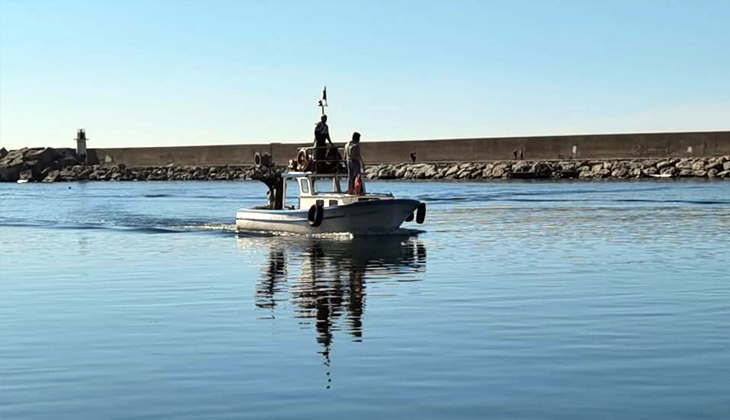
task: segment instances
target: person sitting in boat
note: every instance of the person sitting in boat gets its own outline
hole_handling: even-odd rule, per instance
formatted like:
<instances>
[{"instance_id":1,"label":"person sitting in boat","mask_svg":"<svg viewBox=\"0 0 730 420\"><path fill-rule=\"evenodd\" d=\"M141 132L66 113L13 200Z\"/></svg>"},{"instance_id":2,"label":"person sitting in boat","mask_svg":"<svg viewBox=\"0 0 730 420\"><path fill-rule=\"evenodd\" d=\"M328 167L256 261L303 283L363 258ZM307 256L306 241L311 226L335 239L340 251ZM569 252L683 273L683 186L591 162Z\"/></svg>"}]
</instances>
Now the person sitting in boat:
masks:
<instances>
[{"instance_id":1,"label":"person sitting in boat","mask_svg":"<svg viewBox=\"0 0 730 420\"><path fill-rule=\"evenodd\" d=\"M354 132L352 136L352 140L347 144L345 150L348 172L348 194L353 194L357 193L361 194L365 194L364 185L362 182L362 172L364 165L360 150L360 140L361 136L359 132ZM359 176L359 181L360 191L356 191L356 181Z\"/></svg>"},{"instance_id":2,"label":"person sitting in boat","mask_svg":"<svg viewBox=\"0 0 730 420\"><path fill-rule=\"evenodd\" d=\"M331 140L327 123L327 115L322 115L320 122L316 124L314 131L315 158L317 162L316 169L317 172L323 172L327 165L326 164L328 148L326 144L327 140L332 147L333 145Z\"/></svg>"}]
</instances>

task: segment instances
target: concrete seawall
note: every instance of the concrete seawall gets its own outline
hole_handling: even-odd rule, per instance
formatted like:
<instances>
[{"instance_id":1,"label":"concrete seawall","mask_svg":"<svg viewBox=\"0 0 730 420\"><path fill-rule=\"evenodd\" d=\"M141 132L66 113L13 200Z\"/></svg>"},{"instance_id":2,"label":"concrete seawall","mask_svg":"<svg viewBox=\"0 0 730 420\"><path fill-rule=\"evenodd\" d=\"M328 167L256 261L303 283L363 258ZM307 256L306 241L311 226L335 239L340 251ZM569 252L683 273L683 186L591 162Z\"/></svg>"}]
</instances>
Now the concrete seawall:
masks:
<instances>
[{"instance_id":1,"label":"concrete seawall","mask_svg":"<svg viewBox=\"0 0 730 420\"><path fill-rule=\"evenodd\" d=\"M730 131L715 132L656 133L526 137L486 138L373 142L363 141L363 155L367 164L390 164L410 161L410 153L416 153L418 163L485 161L514 159L514 151L522 154L524 159L539 160L592 159L622 159L672 157L676 158L721 156L730 154ZM296 155L298 148L311 144L272 143L233 145L175 147L126 148L90 149L89 155L93 163L124 164L131 167L142 166L189 165L212 166L250 164L256 152L270 153L278 163L285 164Z\"/></svg>"}]
</instances>

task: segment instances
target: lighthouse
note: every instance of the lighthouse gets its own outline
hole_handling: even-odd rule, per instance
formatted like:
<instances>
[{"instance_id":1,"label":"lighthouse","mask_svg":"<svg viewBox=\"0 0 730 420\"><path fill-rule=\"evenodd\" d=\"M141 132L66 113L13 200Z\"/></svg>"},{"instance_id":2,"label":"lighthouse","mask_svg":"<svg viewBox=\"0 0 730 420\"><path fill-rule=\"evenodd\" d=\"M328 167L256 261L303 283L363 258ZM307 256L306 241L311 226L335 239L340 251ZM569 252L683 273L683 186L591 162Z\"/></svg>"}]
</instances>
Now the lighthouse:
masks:
<instances>
[{"instance_id":1,"label":"lighthouse","mask_svg":"<svg viewBox=\"0 0 730 420\"><path fill-rule=\"evenodd\" d=\"M85 164L87 164L87 147L86 143L87 139L86 134L84 129L78 129L77 134L77 138L75 139L77 143L77 155L80 160Z\"/></svg>"}]
</instances>

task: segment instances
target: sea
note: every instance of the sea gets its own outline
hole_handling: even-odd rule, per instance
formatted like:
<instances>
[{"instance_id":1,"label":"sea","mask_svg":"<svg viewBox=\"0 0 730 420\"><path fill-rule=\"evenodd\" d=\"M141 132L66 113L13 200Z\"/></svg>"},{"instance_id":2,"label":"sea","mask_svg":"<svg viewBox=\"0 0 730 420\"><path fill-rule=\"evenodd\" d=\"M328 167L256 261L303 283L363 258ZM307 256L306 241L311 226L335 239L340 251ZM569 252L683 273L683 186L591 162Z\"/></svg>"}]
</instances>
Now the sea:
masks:
<instances>
[{"instance_id":1,"label":"sea","mask_svg":"<svg viewBox=\"0 0 730 420\"><path fill-rule=\"evenodd\" d=\"M398 234L384 236L236 234L234 220L235 210L265 203L266 186L256 182L145 182L0 184L0 420L75 419L730 419L730 182L653 180L577 182L368 182L368 189L422 200L428 205L425 224L407 223Z\"/></svg>"}]
</instances>

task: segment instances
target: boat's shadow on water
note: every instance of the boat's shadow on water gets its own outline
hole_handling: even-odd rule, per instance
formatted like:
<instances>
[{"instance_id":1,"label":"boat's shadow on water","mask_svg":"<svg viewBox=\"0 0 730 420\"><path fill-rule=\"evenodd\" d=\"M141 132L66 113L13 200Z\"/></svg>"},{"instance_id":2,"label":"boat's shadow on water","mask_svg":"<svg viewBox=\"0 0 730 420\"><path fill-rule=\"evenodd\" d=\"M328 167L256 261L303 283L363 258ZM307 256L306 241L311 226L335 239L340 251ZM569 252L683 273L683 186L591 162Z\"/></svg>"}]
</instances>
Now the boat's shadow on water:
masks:
<instances>
[{"instance_id":1,"label":"boat's shadow on water","mask_svg":"<svg viewBox=\"0 0 730 420\"><path fill-rule=\"evenodd\" d=\"M368 285L390 282L407 282L420 281L426 270L427 253L425 244L418 239L415 231L405 232L401 235L354 237L341 235L321 236L281 236L255 237L248 235L236 237L239 247L246 250L264 247L268 249L268 256L256 286L255 305L262 314L261 319L275 319L279 316L298 318L305 329L314 327L325 365L329 367L334 334L344 330L351 341L362 342L364 329L363 317L366 307ZM285 309L294 313L280 313ZM279 305L287 301L292 305Z\"/></svg>"}]
</instances>

